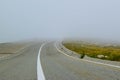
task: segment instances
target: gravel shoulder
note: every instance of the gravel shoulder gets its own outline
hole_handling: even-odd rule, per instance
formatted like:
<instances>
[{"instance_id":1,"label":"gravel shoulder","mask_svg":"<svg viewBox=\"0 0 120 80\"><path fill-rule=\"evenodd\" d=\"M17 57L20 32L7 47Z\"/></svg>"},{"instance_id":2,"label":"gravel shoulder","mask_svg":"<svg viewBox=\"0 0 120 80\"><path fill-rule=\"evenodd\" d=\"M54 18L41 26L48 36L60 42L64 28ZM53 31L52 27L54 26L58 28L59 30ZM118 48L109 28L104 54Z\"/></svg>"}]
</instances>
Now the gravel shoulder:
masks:
<instances>
[{"instance_id":1,"label":"gravel shoulder","mask_svg":"<svg viewBox=\"0 0 120 80\"><path fill-rule=\"evenodd\" d=\"M14 53L23 47L27 45L27 43L0 43L0 54L13 54Z\"/></svg>"},{"instance_id":2,"label":"gravel shoulder","mask_svg":"<svg viewBox=\"0 0 120 80\"><path fill-rule=\"evenodd\" d=\"M4 60L18 55L20 54L18 52L25 48L25 47L30 46L31 43L29 42L13 42L15 43L11 42L12 43L0 43L0 60Z\"/></svg>"}]
</instances>

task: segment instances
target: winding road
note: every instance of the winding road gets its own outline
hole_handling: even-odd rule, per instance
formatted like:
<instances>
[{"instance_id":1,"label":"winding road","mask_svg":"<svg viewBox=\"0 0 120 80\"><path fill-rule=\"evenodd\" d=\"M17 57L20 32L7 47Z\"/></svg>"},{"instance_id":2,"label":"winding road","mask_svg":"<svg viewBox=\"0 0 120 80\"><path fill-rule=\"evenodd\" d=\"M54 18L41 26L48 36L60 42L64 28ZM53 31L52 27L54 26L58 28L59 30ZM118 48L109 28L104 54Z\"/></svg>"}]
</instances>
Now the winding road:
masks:
<instances>
[{"instance_id":1,"label":"winding road","mask_svg":"<svg viewBox=\"0 0 120 80\"><path fill-rule=\"evenodd\" d=\"M55 47L55 42L44 43L40 42L39 43L35 43L23 49L23 50L19 52L17 52L21 54L12 58L0 61L0 80L120 80L120 68L116 68L103 65L95 64L96 63L91 63L86 61L75 59L74 59L63 54L59 51L58 50L56 45ZM40 74L38 67L39 67L38 62L39 59L41 61L39 62L42 68L40 69L42 69L44 78L40 78L38 74ZM39 54L41 55L38 55Z\"/></svg>"}]
</instances>

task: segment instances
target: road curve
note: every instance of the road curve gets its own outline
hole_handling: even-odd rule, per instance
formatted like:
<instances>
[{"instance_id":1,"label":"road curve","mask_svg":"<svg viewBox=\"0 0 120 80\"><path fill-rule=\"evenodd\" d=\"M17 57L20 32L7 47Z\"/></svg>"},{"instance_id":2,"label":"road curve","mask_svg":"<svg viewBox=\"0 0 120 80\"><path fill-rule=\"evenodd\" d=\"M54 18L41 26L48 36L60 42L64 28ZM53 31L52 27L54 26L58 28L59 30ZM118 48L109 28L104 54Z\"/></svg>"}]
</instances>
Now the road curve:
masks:
<instances>
[{"instance_id":1,"label":"road curve","mask_svg":"<svg viewBox=\"0 0 120 80\"><path fill-rule=\"evenodd\" d=\"M41 57L40 58L42 67L45 79L48 80L120 80L120 69L110 67L87 62L81 60L73 59L67 56L66 56L58 51L55 46L53 41L42 46L41 50L39 50L41 45L42 45L42 41L41 43L39 43L38 42L31 45L26 47L27 48L22 49L22 51L16 53L21 54L16 56L15 56L5 60L0 61L0 80L37 80L39 76L37 76L37 57ZM38 56L38 52L40 52L40 55Z\"/></svg>"},{"instance_id":2,"label":"road curve","mask_svg":"<svg viewBox=\"0 0 120 80\"><path fill-rule=\"evenodd\" d=\"M42 43L41 41L40 43L38 42L36 43L31 44L33 45L28 46L21 51L16 53L21 55L19 55L14 57L12 57L12 58L0 61L0 80L37 80L37 58L39 49Z\"/></svg>"},{"instance_id":3,"label":"road curve","mask_svg":"<svg viewBox=\"0 0 120 80\"><path fill-rule=\"evenodd\" d=\"M52 42L47 44L42 48L41 55L41 62L44 73L46 80L120 80L120 69L118 69L102 65L100 65L92 63L87 62L80 60L76 60L66 56L58 51L54 45L54 43Z\"/></svg>"}]
</instances>

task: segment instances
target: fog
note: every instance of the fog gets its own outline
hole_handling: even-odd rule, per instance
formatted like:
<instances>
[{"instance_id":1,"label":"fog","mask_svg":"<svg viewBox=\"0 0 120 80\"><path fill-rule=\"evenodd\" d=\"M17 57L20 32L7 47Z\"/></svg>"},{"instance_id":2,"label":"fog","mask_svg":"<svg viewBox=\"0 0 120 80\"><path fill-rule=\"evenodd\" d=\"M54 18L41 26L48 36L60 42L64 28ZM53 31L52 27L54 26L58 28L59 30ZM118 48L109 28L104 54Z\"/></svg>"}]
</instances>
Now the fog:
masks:
<instances>
[{"instance_id":1,"label":"fog","mask_svg":"<svg viewBox=\"0 0 120 80\"><path fill-rule=\"evenodd\" d=\"M0 0L0 42L11 41L15 41L25 39L39 38L44 39L55 39L74 38L91 38L102 39L120 41L120 0Z\"/></svg>"}]
</instances>

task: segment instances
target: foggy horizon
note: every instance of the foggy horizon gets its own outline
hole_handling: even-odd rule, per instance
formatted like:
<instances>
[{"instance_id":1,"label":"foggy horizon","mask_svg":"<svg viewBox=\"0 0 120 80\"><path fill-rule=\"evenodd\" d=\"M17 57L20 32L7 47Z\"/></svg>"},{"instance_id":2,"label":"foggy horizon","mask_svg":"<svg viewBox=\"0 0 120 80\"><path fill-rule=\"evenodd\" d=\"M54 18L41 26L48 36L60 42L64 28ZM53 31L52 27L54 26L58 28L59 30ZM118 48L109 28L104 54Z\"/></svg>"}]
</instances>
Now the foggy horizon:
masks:
<instances>
[{"instance_id":1,"label":"foggy horizon","mask_svg":"<svg viewBox=\"0 0 120 80\"><path fill-rule=\"evenodd\" d=\"M83 0L59 0L61 1L53 0L49 1L49 0L42 1L38 0L1 0L0 3L0 11L1 9L0 16L0 42L4 42L15 41L30 39L54 39L58 40L63 39L72 39L70 38L77 39L85 38L88 39L95 39L111 41L119 41L120 43L120 36L119 38L120 30L120 9L119 11L120 5L120 1L118 0L112 1L114 0L100 0L98 1L94 0L88 1L90 0L81 1Z\"/></svg>"}]
</instances>

